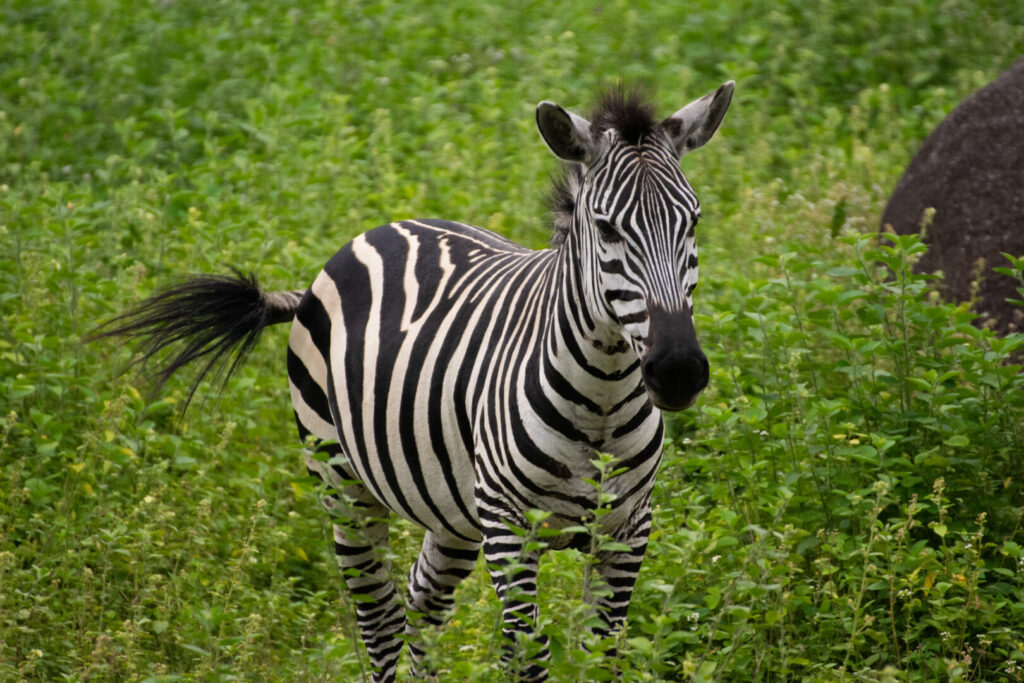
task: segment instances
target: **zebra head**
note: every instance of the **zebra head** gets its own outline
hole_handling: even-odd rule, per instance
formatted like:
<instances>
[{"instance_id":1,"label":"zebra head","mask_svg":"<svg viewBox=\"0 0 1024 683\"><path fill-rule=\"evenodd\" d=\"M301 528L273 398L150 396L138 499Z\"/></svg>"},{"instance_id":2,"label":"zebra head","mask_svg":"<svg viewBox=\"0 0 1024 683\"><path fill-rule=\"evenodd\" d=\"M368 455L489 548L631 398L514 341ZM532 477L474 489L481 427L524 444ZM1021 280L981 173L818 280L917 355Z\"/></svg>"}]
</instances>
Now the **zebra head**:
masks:
<instances>
[{"instance_id":1,"label":"zebra head","mask_svg":"<svg viewBox=\"0 0 1024 683\"><path fill-rule=\"evenodd\" d=\"M642 378L651 401L662 410L679 410L691 406L709 381L709 364L697 340L693 319L692 293L697 284L698 264L695 228L701 211L697 197L678 166L681 156L707 143L720 125L729 106L734 86L732 81L684 107L658 124L649 105L635 95L618 93L607 97L589 121L546 100L537 106L537 124L546 143L555 155L569 163L564 180L556 189L556 229L573 248L580 267L582 292L589 311L604 312L602 316L639 358Z\"/></svg>"}]
</instances>

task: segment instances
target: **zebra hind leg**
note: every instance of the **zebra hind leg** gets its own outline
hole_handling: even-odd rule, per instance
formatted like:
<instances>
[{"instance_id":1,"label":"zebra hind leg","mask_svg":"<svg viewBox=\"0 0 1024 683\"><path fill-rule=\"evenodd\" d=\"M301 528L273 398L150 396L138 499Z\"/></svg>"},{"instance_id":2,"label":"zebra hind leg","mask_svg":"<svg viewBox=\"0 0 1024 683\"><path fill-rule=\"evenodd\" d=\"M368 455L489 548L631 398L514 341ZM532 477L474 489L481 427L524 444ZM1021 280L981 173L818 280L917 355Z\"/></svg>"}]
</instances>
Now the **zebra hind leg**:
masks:
<instances>
[{"instance_id":1,"label":"zebra hind leg","mask_svg":"<svg viewBox=\"0 0 1024 683\"><path fill-rule=\"evenodd\" d=\"M392 578L390 561L386 559L388 540L388 509L383 505L340 464L327 465L307 453L307 465L311 472L330 484L330 492L322 501L334 520L333 533L336 560L344 580L355 601L358 626L373 668L372 683L391 683L396 680L398 663L403 643L402 635L406 625L405 609ZM336 443L316 449L337 457L341 453Z\"/></svg>"},{"instance_id":2,"label":"zebra hind leg","mask_svg":"<svg viewBox=\"0 0 1024 683\"><path fill-rule=\"evenodd\" d=\"M425 535L422 547L417 560L410 569L408 581L408 622L406 628L409 646L413 659L413 675L429 674L429 664L422 661L425 654L420 636L422 628L441 627L454 606L454 592L458 584L472 572L479 552L480 543L468 541L445 534L438 534L428 531Z\"/></svg>"}]
</instances>

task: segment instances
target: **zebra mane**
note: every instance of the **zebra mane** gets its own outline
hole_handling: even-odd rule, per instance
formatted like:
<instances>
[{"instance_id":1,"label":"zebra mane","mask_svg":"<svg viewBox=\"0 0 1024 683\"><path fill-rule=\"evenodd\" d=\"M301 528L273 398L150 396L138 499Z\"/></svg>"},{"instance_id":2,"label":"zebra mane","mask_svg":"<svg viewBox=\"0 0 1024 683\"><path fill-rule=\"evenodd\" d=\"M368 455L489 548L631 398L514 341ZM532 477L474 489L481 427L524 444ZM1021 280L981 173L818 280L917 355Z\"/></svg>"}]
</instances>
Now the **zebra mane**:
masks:
<instances>
[{"instance_id":1,"label":"zebra mane","mask_svg":"<svg viewBox=\"0 0 1024 683\"><path fill-rule=\"evenodd\" d=\"M596 138L613 128L622 140L631 144L640 144L644 137L652 133L657 125L654 106L643 91L635 88L626 89L618 85L603 93L588 118L591 123L591 134ZM584 178L584 171L578 163L563 164L562 174L552 175L552 185L547 200L550 216L550 227L552 231L551 246L558 247L563 243L571 227L576 198Z\"/></svg>"},{"instance_id":2,"label":"zebra mane","mask_svg":"<svg viewBox=\"0 0 1024 683\"><path fill-rule=\"evenodd\" d=\"M552 185L547 200L550 218L550 226L552 233L551 246L557 248L563 244L571 228L576 199L584 177L583 168L578 164L565 164L561 174L552 176Z\"/></svg>"},{"instance_id":3,"label":"zebra mane","mask_svg":"<svg viewBox=\"0 0 1024 683\"><path fill-rule=\"evenodd\" d=\"M626 89L619 85L604 92L595 108L590 114L591 134L596 138L610 129L615 129L622 140L631 144L640 144L643 138L653 132L656 126L655 111L654 106L642 90L634 88Z\"/></svg>"}]
</instances>

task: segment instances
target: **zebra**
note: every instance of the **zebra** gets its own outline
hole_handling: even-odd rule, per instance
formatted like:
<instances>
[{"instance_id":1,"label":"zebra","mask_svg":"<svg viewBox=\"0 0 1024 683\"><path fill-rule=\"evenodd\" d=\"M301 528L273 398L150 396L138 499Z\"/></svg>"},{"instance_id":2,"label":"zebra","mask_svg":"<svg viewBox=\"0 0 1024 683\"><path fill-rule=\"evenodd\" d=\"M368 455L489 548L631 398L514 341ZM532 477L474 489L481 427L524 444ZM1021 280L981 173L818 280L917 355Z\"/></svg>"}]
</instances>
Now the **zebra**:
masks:
<instances>
[{"instance_id":1,"label":"zebra","mask_svg":"<svg viewBox=\"0 0 1024 683\"><path fill-rule=\"evenodd\" d=\"M546 100L536 107L536 124L547 147L565 164L552 186L552 247L534 251L480 227L444 220L403 220L371 229L340 248L306 290L267 292L251 274L193 276L150 297L100 328L100 336L122 336L142 342L142 362L169 348L160 383L193 359L205 361L188 397L205 374L216 368L225 382L268 325L291 322L287 359L291 399L308 470L328 484L322 503L331 514L337 563L356 602L357 622L377 682L395 681L403 642L409 641L414 674L424 657L420 631L442 625L454 604L454 588L473 570L481 547L501 606L507 645L521 637L535 643L536 656L518 663L507 646L503 655L515 679L545 681L550 650L536 630L538 551L521 532L533 510L544 510L548 527L575 531L548 538L548 548L589 547L580 523L594 519L598 453L614 455L614 471L604 484L611 502L597 524L616 544L593 561L605 589L587 597L599 619L598 636L616 635L622 629L651 528L651 494L665 438L662 412L690 407L709 382L709 366L694 327L692 296L698 280L696 233L700 202L678 166L681 156L705 144L718 129L731 102L734 84L731 80L659 122L645 97L619 89L606 93L588 120ZM403 600L383 553L391 514L425 528L422 548L410 571Z\"/></svg>"}]
</instances>

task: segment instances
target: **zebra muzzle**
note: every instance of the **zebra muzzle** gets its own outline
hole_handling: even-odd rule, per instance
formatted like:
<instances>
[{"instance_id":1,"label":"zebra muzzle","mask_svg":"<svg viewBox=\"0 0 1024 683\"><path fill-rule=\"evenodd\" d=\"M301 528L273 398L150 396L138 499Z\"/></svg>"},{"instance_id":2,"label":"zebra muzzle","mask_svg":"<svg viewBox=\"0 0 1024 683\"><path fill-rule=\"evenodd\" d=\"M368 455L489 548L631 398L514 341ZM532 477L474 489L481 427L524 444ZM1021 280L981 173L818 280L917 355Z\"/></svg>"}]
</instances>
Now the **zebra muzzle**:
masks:
<instances>
[{"instance_id":1,"label":"zebra muzzle","mask_svg":"<svg viewBox=\"0 0 1024 683\"><path fill-rule=\"evenodd\" d=\"M651 306L649 332L647 340L647 351L641 362L641 373L649 396L656 407L668 411L682 410L691 406L709 382L709 363L698 343L691 312L687 309L672 312L656 306Z\"/></svg>"}]
</instances>

